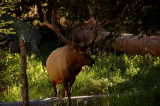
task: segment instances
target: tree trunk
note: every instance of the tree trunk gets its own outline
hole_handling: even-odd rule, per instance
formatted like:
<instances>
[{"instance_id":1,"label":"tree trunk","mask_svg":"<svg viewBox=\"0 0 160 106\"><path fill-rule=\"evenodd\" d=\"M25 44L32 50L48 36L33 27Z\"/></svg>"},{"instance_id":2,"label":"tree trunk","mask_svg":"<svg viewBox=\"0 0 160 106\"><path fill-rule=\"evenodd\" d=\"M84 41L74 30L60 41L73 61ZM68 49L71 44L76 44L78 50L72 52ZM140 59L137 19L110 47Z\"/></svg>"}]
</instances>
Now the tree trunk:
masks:
<instances>
[{"instance_id":1,"label":"tree trunk","mask_svg":"<svg viewBox=\"0 0 160 106\"><path fill-rule=\"evenodd\" d=\"M111 48L112 48L117 51L126 52L124 53L139 54L148 54L148 53L155 56L160 56L160 37L156 36L142 36L142 37L138 35L139 36L132 36L132 34L123 34L123 36L121 37L117 37L113 43L111 44ZM76 30L72 30L71 33L72 37L76 37L73 39L77 39L74 41L78 41L79 43L84 42L84 35L85 37L85 42L89 41L89 40L93 33L92 34L92 30L88 30L74 29ZM109 36L109 32L105 31L102 31L98 37L97 36L97 40L101 35L103 35L102 39L105 39L106 36Z\"/></svg>"}]
</instances>

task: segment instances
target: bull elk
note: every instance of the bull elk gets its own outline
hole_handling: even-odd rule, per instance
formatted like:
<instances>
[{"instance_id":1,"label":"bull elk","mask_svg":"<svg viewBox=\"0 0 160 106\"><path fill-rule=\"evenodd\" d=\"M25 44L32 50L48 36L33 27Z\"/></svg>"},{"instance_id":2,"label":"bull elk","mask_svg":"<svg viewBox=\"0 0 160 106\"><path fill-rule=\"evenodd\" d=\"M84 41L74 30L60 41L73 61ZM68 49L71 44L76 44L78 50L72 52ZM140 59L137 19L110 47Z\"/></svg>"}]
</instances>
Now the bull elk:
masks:
<instances>
[{"instance_id":1,"label":"bull elk","mask_svg":"<svg viewBox=\"0 0 160 106\"><path fill-rule=\"evenodd\" d=\"M43 26L45 25L46 26L53 30L59 38L61 40L68 45L59 48L53 51L49 56L46 62L46 66L47 70L48 73L51 78L53 87L55 92L55 96L57 96L57 84L58 84L62 83L64 86L62 90L62 97L66 97L65 92L67 92L69 102L70 106L71 104L70 94L71 88L75 80L77 75L81 72L82 68L84 65L93 66L93 65L95 62L91 57L87 51L87 48L94 43L97 36L100 32L100 27L97 27L98 20L97 22L97 19L93 30L93 32L94 32L92 37L91 38L88 42L78 43L65 39L55 25L55 22L54 13L52 10L52 24L48 23L47 19L46 18L46 14L44 11L44 21L43 23L39 22L40 25ZM84 38L85 40L85 37Z\"/></svg>"}]
</instances>

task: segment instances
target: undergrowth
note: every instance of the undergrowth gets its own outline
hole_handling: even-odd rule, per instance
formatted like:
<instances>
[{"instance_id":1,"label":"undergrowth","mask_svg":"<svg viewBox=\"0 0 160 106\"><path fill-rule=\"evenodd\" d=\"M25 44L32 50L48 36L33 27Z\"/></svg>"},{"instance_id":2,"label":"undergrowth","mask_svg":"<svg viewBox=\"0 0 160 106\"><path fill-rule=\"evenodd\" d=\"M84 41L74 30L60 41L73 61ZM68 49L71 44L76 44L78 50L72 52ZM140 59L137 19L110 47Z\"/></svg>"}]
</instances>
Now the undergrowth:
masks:
<instances>
[{"instance_id":1,"label":"undergrowth","mask_svg":"<svg viewBox=\"0 0 160 106\"><path fill-rule=\"evenodd\" d=\"M108 105L123 105L121 106L128 105L156 105L160 104L159 102L160 94L160 76L159 72L160 66L160 58L158 57L135 55L120 54L112 53L102 53L104 54L99 53L98 55L92 55L96 62L93 67L85 67L82 71L77 77L75 82L72 88L72 96L90 95L107 94L115 94L116 96L109 98L104 98L99 101L95 101L95 104ZM19 54L13 53L15 54L5 51L0 51L0 69L1 67L0 74L0 90L1 88L0 97L0 102L5 102L22 101L21 90L20 66L20 59ZM27 56L27 71L29 88L29 100L38 99L49 97L53 97L54 93L48 74L40 59L33 54ZM63 94L62 93L62 85L59 85L59 95ZM7 87L4 91L5 85ZM124 96L120 96L123 94Z\"/></svg>"}]
</instances>

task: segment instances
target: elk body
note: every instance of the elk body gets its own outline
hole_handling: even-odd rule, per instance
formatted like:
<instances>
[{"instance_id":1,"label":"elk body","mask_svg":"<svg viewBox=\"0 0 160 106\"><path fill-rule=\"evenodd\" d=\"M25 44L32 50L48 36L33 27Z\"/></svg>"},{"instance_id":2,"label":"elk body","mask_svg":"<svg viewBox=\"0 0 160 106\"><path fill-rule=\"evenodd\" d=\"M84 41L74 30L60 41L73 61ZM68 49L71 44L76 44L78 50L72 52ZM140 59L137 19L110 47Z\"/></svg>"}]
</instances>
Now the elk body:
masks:
<instances>
[{"instance_id":1,"label":"elk body","mask_svg":"<svg viewBox=\"0 0 160 106\"><path fill-rule=\"evenodd\" d=\"M57 84L63 83L64 87L62 91L62 97L65 97L65 93L67 90L67 95L69 100L69 104L71 104L70 95L71 88L76 78L76 77L81 70L84 65L92 66L95 62L94 61L88 53L87 51L86 51L89 46L92 45L95 40L97 36L100 32L99 28L96 27L97 24L95 24L95 27L93 31L96 31L88 42L80 43L81 44L73 42L72 42L64 38L60 32L56 27L54 21L54 14L52 10L52 25L48 23L47 19L46 18L46 13L44 13L44 22L39 24L42 26L46 25L48 27L52 29L57 35L60 39L61 40L67 44L66 46L59 48L53 51L49 56L46 62L46 66L47 70L48 73L51 78L53 87L55 92L55 96L57 96ZM96 23L98 22L97 20ZM85 42L85 37L84 40Z\"/></svg>"},{"instance_id":2,"label":"elk body","mask_svg":"<svg viewBox=\"0 0 160 106\"><path fill-rule=\"evenodd\" d=\"M57 84L62 83L64 85L62 97L66 96L65 95L65 91L69 88L69 93L74 82L76 77L81 70L84 65L87 65L92 66L94 63L94 61L89 54L84 52L80 50L75 50L71 49L67 44L66 46L59 48L53 51L48 58L46 63L46 67L49 74L52 80L53 87L55 91L55 96L57 96Z\"/></svg>"}]
</instances>

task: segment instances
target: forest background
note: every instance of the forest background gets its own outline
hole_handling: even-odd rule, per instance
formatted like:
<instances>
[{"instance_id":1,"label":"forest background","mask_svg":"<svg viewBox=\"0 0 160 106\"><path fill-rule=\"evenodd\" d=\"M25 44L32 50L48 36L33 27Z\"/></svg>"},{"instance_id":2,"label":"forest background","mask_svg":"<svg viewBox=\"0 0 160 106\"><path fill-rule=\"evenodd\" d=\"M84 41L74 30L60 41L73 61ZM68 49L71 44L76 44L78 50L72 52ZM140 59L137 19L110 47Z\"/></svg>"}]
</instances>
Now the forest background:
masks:
<instances>
[{"instance_id":1,"label":"forest background","mask_svg":"<svg viewBox=\"0 0 160 106\"><path fill-rule=\"evenodd\" d=\"M39 26L38 21L43 21L43 11L46 11L48 20L50 20L51 16L51 11L54 10L57 18L56 21L57 26L61 31L65 37L69 37L68 32L80 23L82 27L84 22L91 17L88 10L88 6L92 7L93 15L96 19L101 20L106 19L106 24L104 27L104 29L110 32L114 32L106 39L109 40L118 36L119 36L123 33L130 33L135 35L150 36L160 36L160 1L158 0L84 0L63 0L65 1L57 0L1 0L0 7L0 48L1 46L0 55L0 89L5 92L0 92L0 102L19 101L21 100L20 91L21 84L20 83L19 68L20 62L18 54L10 52L9 47L9 42L19 40L19 35L17 31L21 29L16 29L12 27L15 22L11 20L6 20L6 14L9 18L11 16L22 21L27 23L31 25L39 31L40 40L37 46L39 49L34 51L35 55L31 53L28 57L28 69L30 69L27 74L33 75L34 80L29 78L31 84L29 88L32 88L30 95L32 95L30 99L35 99L47 97L51 97L53 94L52 89L50 86L50 80L45 70L45 63L46 59L51 52L58 47L64 45L51 30L46 27ZM122 93L128 93L130 98L116 96L116 97L111 99L105 102L115 105L117 103L121 104L125 101L131 101L126 103L130 104L134 103L139 105L144 104L159 104L158 99L160 94L159 90L160 86L159 72L160 62L159 57L154 57L147 54L143 56L139 55L135 55L120 53L114 53L109 52L105 53L99 53L92 55L96 60L96 66L92 68L86 68L87 71L83 71L73 88L73 95L107 94L113 93L118 95ZM42 88L44 86L48 87L48 90L41 89L45 94L39 95L41 91L36 91L36 88L33 88L32 83L38 85L36 86ZM83 84L79 79L84 78L86 82ZM12 99L11 95L13 94L17 94ZM37 76L44 74L41 78ZM22 27L20 23L16 25ZM84 91L89 91L87 92L81 93ZM44 82L42 83L42 78ZM33 82L36 80L38 82ZM17 97L17 100L14 98ZM85 78L82 76L86 76ZM39 86L42 84L43 86Z\"/></svg>"}]
</instances>

